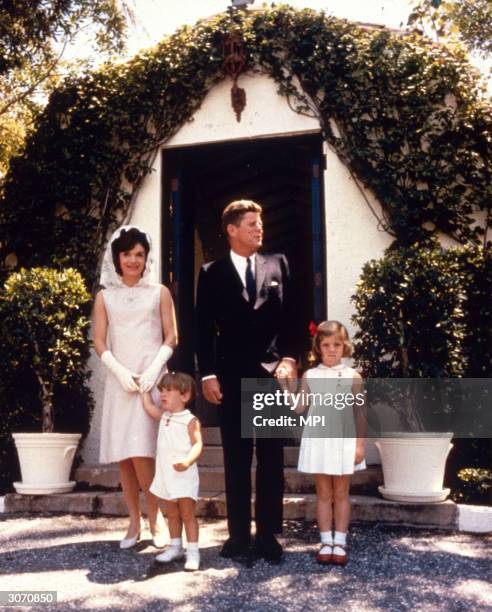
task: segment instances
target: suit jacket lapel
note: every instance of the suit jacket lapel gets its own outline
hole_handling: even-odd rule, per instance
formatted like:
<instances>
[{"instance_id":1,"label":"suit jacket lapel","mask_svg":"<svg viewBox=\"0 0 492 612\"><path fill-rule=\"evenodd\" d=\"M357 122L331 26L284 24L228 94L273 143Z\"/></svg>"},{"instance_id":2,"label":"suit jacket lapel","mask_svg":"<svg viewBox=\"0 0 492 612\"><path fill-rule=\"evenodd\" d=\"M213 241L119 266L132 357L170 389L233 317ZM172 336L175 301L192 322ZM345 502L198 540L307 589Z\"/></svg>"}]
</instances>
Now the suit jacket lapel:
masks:
<instances>
[{"instance_id":1,"label":"suit jacket lapel","mask_svg":"<svg viewBox=\"0 0 492 612\"><path fill-rule=\"evenodd\" d=\"M266 299L266 293L262 289L266 274L267 270L267 261L265 257L257 252L255 259L256 263L255 271L256 289L256 299L254 308L257 310Z\"/></svg>"}]
</instances>

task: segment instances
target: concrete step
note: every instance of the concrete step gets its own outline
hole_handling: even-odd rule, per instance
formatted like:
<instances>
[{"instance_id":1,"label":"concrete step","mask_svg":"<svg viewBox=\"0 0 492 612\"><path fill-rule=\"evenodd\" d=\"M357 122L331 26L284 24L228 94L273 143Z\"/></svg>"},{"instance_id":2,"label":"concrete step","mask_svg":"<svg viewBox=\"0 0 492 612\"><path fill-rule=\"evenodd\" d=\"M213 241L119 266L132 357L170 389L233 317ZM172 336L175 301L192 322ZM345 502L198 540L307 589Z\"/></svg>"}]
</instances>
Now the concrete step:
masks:
<instances>
[{"instance_id":1,"label":"concrete step","mask_svg":"<svg viewBox=\"0 0 492 612\"><path fill-rule=\"evenodd\" d=\"M75 475L77 482L86 487L94 488L119 489L119 471L117 465L103 465L99 466L82 466L76 470ZM383 484L382 470L380 466L370 466L365 470L354 473L351 482L351 491L355 494L375 494L379 485ZM294 467L284 467L285 493L315 493L314 478L310 475L301 473ZM217 493L223 493L225 489L224 467L209 465L200 467L200 485L202 490ZM253 469L252 475L253 491L255 481Z\"/></svg>"},{"instance_id":2,"label":"concrete step","mask_svg":"<svg viewBox=\"0 0 492 612\"><path fill-rule=\"evenodd\" d=\"M221 442L220 427L202 427L202 436L204 445L215 446L221 446Z\"/></svg>"},{"instance_id":3,"label":"concrete step","mask_svg":"<svg viewBox=\"0 0 492 612\"><path fill-rule=\"evenodd\" d=\"M202 427L202 434L205 446L214 447L221 446L220 427ZM380 464L380 460L379 451L376 449L373 438L368 438L366 441L366 462L371 465ZM298 446L289 446L284 449L290 453L290 455L285 457L285 465L290 466L297 466ZM293 462L289 464L289 460Z\"/></svg>"},{"instance_id":4,"label":"concrete step","mask_svg":"<svg viewBox=\"0 0 492 612\"><path fill-rule=\"evenodd\" d=\"M394 502L371 496L351 495L352 511L350 520L425 527L433 527L446 530L458 530L458 505L451 501L431 504L406 504ZM46 496L31 496L12 493L5 496L5 513L62 513L127 516L127 512L121 491L83 491ZM286 494L284 498L284 519L316 520L316 499L314 494ZM226 516L225 494L204 491L200 497L197 510L198 516L210 518L222 518ZM251 508L254 515L254 500ZM142 495L142 506L146 507Z\"/></svg>"},{"instance_id":5,"label":"concrete step","mask_svg":"<svg viewBox=\"0 0 492 612\"><path fill-rule=\"evenodd\" d=\"M383 478L380 466L371 466L363 471L357 472L352 476L351 483L351 490L354 494L367 493L375 494L379 485L383 484ZM285 480L284 489L286 493L298 494L307 493L315 493L315 488L314 477L308 474L300 473L296 468L286 467L284 470L284 478ZM200 469L200 484L204 490L214 492L225 492L225 481L223 468L217 467L204 467ZM253 492L255 489L255 483L254 470L252 470L252 480Z\"/></svg>"},{"instance_id":6,"label":"concrete step","mask_svg":"<svg viewBox=\"0 0 492 612\"><path fill-rule=\"evenodd\" d=\"M208 445L204 447L201 457L199 460L199 466L210 466L219 467L223 465L223 452L221 446ZM284 447L284 467L297 467L299 451L299 447ZM256 466L256 457L253 457L253 466Z\"/></svg>"}]
</instances>

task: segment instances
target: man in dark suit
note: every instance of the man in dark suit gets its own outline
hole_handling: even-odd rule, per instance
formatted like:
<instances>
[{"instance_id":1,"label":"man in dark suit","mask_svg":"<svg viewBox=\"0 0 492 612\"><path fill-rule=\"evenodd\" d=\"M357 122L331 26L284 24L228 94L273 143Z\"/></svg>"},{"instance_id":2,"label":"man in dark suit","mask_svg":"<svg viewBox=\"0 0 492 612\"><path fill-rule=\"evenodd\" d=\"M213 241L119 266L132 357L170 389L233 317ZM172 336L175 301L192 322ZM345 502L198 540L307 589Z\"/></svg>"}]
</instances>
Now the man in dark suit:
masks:
<instances>
[{"instance_id":1,"label":"man in dark suit","mask_svg":"<svg viewBox=\"0 0 492 612\"><path fill-rule=\"evenodd\" d=\"M295 378L296 374L296 327L292 310L292 294L288 264L284 254L262 255L256 251L262 246L263 230L260 205L248 200L239 200L228 205L222 213L222 227L228 238L230 250L224 257L203 266L199 276L196 307L197 311L198 359L204 397L211 403L219 405L220 425L223 445L229 537L222 548L221 555L228 558L242 555L250 551L251 503L251 467L253 452L253 439L241 438L241 378L254 378L270 376ZM256 526L255 553L274 563L280 560L283 551L274 534L281 533L283 502L283 444L281 439L258 439L256 441L256 495L255 512Z\"/></svg>"}]
</instances>

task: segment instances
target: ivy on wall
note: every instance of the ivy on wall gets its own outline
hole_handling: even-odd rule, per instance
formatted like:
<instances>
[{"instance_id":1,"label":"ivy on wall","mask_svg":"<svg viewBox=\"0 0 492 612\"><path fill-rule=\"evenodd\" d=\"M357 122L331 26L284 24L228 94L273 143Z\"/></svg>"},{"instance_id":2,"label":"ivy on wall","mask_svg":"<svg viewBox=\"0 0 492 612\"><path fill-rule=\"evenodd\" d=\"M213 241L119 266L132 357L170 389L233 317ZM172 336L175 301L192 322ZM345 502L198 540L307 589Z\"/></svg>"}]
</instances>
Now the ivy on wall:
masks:
<instances>
[{"instance_id":1,"label":"ivy on wall","mask_svg":"<svg viewBox=\"0 0 492 612\"><path fill-rule=\"evenodd\" d=\"M3 189L0 207L0 253L4 267L15 252L18 265L69 265L78 268L91 283L95 278L97 253L102 250L108 231L130 212L140 183L150 170L156 150L195 114L207 92L225 76L222 67L222 40L233 28L243 33L249 70L269 74L295 111L318 117L324 137L361 184L372 190L384 208L380 225L395 237L397 244L409 244L441 231L462 243L486 241L491 215L492 112L462 49L439 46L417 35L365 28L308 9L298 10L284 5L258 11L226 13L181 29L153 49L143 52L128 63L105 65L99 71L66 81L52 96L23 155L13 161ZM471 219L481 210L485 221L478 227Z\"/></svg>"}]
</instances>

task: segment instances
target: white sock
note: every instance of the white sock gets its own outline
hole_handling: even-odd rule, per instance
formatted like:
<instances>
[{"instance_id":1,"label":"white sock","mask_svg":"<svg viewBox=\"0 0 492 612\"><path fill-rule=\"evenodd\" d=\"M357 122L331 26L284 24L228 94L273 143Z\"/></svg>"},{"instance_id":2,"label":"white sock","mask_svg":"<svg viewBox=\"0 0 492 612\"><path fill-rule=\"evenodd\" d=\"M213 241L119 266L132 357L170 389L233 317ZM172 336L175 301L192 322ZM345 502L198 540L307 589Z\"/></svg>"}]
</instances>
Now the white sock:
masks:
<instances>
[{"instance_id":1,"label":"white sock","mask_svg":"<svg viewBox=\"0 0 492 612\"><path fill-rule=\"evenodd\" d=\"M321 542L321 543L325 545L332 546L333 544L333 535L331 531L323 531L325 532L320 532Z\"/></svg>"},{"instance_id":2,"label":"white sock","mask_svg":"<svg viewBox=\"0 0 492 612\"><path fill-rule=\"evenodd\" d=\"M182 546L182 538L172 538L170 541L170 546L172 547L181 548Z\"/></svg>"},{"instance_id":3,"label":"white sock","mask_svg":"<svg viewBox=\"0 0 492 612\"><path fill-rule=\"evenodd\" d=\"M334 541L333 539L334 545L333 554L338 555L345 555L346 553L344 548L346 544L346 539L347 535L346 532L339 532L335 531L334 536Z\"/></svg>"},{"instance_id":4,"label":"white sock","mask_svg":"<svg viewBox=\"0 0 492 612\"><path fill-rule=\"evenodd\" d=\"M187 551L198 551L199 549L199 547L198 542L187 542Z\"/></svg>"}]
</instances>

